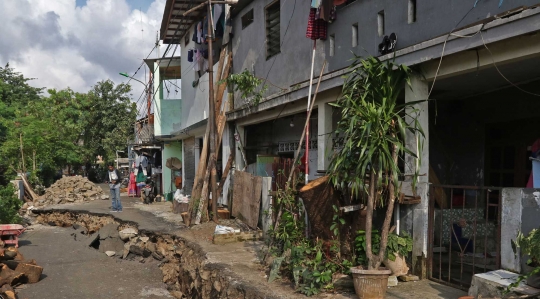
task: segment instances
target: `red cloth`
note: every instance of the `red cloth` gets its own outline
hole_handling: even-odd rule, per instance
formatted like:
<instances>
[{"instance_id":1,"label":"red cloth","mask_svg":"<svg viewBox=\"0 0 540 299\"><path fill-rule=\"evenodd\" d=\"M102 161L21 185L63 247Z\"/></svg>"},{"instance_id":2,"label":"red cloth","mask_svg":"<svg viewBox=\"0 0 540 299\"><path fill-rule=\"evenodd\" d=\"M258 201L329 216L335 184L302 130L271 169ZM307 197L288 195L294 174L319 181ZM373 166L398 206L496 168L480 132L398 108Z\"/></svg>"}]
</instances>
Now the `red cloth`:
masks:
<instances>
[{"instance_id":1,"label":"red cloth","mask_svg":"<svg viewBox=\"0 0 540 299\"><path fill-rule=\"evenodd\" d=\"M327 38L327 22L322 19L317 19L316 17L316 13L317 9L311 7L308 20L308 25L306 35L306 37L315 40L319 39L324 40L328 39Z\"/></svg>"},{"instance_id":2,"label":"red cloth","mask_svg":"<svg viewBox=\"0 0 540 299\"><path fill-rule=\"evenodd\" d=\"M538 152L540 149L540 139L537 139L533 144L531 147L531 151L533 154ZM526 188L533 188L533 173L531 170L531 173L529 177L528 184L527 182Z\"/></svg>"}]
</instances>

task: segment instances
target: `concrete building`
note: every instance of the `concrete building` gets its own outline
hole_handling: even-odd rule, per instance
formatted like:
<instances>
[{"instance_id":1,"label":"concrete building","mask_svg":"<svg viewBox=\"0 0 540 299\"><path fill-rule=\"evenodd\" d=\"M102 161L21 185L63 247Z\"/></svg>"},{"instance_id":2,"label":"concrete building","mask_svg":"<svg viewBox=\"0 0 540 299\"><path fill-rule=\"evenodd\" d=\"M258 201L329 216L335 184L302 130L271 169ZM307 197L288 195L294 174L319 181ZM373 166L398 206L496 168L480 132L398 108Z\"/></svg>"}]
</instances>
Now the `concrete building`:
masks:
<instances>
[{"instance_id":1,"label":"concrete building","mask_svg":"<svg viewBox=\"0 0 540 299\"><path fill-rule=\"evenodd\" d=\"M540 90L538 86L540 64L539 1L437 1L417 0L391 1L352 1L336 1L335 20L327 24L327 39L316 41L314 72L316 77L326 59L326 66L310 123L310 177L315 178L327 171L334 148L332 138L340 115L329 104L338 98L353 55L376 56L383 60L392 59L413 69L416 73L400 99L404 102L427 100L417 106L419 113L418 118L425 133L417 192L421 197L421 203L400 206L394 218L399 230L412 234L414 240L413 273L464 288L468 287L472 275L494 267L503 267L510 262L501 258L501 249L508 246L501 241L502 205L505 196L517 192L501 192L505 187L525 188L531 171L528 157L533 150L531 146L539 136L536 129ZM227 157L229 151L236 151L235 167L258 173L264 157L289 158L296 148L305 122L313 41L305 37L311 3L292 0L241 0L234 7L225 9L225 21L232 29L231 34L216 41L215 59L221 47L227 47L233 54L233 73L240 73L246 69L266 82L268 87L264 100L255 106L247 105L237 94L231 93L228 98L231 109L227 114L229 136L225 137L221 157ZM182 71L182 125L172 134L184 140L184 188L190 188L196 167L198 146L204 132L208 101L207 76L185 66ZM199 47L192 39L195 28L206 13L199 10L185 18L182 14L198 4L168 0L163 19L161 37L167 43L180 44L182 66L189 65L189 51ZM392 33L397 34L397 44L393 52L381 56L378 45ZM467 228L454 236L454 225L462 218L468 220ZM417 170L409 156L405 160L406 174ZM411 135L408 142L411 149L416 151L416 137ZM472 240L473 245L460 246L455 250L460 240ZM403 187L404 193L412 193L406 176ZM460 257L451 257L454 250L462 251ZM241 148L245 150L245 162Z\"/></svg>"}]
</instances>

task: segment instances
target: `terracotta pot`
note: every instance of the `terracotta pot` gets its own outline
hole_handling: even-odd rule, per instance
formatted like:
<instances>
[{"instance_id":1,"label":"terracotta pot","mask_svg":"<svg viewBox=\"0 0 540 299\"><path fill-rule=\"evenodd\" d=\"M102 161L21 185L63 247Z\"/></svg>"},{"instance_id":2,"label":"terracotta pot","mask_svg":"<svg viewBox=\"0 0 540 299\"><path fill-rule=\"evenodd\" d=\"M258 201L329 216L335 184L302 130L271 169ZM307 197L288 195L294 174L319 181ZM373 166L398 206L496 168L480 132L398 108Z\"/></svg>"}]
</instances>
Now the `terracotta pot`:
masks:
<instances>
[{"instance_id":1,"label":"terracotta pot","mask_svg":"<svg viewBox=\"0 0 540 299\"><path fill-rule=\"evenodd\" d=\"M405 258L398 253L393 253L396 257L395 261L392 261L387 259L383 261L384 266L393 272L391 273L396 276L400 276L405 275L408 273L409 269L406 263Z\"/></svg>"},{"instance_id":2,"label":"terracotta pot","mask_svg":"<svg viewBox=\"0 0 540 299\"><path fill-rule=\"evenodd\" d=\"M381 267L377 270L364 270L361 266L350 269L353 275L353 278L355 291L359 299L384 299L386 293L388 282L388 278L392 271L385 268Z\"/></svg>"}]
</instances>

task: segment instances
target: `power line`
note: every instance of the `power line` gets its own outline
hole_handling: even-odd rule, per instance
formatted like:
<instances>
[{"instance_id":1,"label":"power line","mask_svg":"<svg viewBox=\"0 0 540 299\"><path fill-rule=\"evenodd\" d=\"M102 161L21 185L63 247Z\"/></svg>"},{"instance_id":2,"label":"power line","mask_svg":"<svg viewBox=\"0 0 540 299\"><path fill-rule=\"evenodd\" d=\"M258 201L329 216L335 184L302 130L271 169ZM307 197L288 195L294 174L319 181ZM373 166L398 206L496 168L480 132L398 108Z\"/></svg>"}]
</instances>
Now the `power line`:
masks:
<instances>
[{"instance_id":1,"label":"power line","mask_svg":"<svg viewBox=\"0 0 540 299\"><path fill-rule=\"evenodd\" d=\"M533 96L540 97L540 94L533 93L523 89L514 83L512 82L501 72L496 63L492 53L490 49L488 47L484 40L482 33L480 32L481 39L484 46L489 53L492 60L492 62L494 66L497 71L501 76L503 78L511 85L521 91L525 93Z\"/></svg>"},{"instance_id":2,"label":"power line","mask_svg":"<svg viewBox=\"0 0 540 299\"><path fill-rule=\"evenodd\" d=\"M460 20L447 35L444 42L442 51L438 66L436 71L432 85L430 90L428 94L428 100L434 88L437 77L442 63L447 42L449 38L452 34L453 32L459 25L469 14L476 6L476 2L475 4Z\"/></svg>"}]
</instances>

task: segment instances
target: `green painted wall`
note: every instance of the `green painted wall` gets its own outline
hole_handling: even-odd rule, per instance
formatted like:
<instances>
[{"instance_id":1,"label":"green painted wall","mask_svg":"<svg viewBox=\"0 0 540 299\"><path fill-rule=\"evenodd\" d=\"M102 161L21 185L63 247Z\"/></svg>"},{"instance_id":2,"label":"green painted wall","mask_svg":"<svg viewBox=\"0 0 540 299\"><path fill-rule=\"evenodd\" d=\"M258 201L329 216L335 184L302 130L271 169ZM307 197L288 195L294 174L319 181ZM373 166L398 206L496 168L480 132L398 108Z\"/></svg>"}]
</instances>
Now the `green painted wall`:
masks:
<instances>
[{"instance_id":1,"label":"green painted wall","mask_svg":"<svg viewBox=\"0 0 540 299\"><path fill-rule=\"evenodd\" d=\"M170 135L174 131L178 131L181 127L181 121L182 105L181 107L182 101L180 100L161 100L160 107L160 135Z\"/></svg>"},{"instance_id":2,"label":"green painted wall","mask_svg":"<svg viewBox=\"0 0 540 299\"><path fill-rule=\"evenodd\" d=\"M167 199L166 193L175 193L176 189L172 180L172 173L171 169L170 169L165 166L168 158L175 157L181 160L183 159L182 154L182 141L175 141L173 142L166 142L164 145L162 154L163 162L162 160L163 166L162 165L163 177L163 193ZM181 170L178 170L179 174L181 175Z\"/></svg>"}]
</instances>

